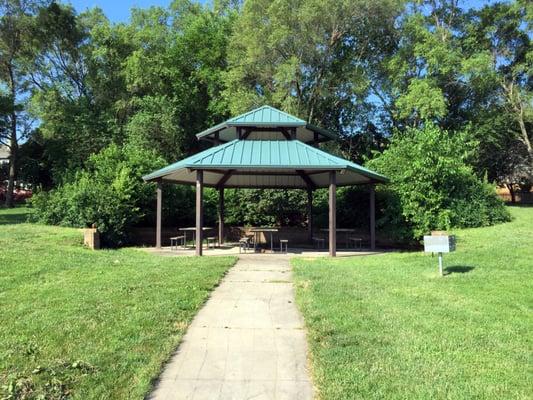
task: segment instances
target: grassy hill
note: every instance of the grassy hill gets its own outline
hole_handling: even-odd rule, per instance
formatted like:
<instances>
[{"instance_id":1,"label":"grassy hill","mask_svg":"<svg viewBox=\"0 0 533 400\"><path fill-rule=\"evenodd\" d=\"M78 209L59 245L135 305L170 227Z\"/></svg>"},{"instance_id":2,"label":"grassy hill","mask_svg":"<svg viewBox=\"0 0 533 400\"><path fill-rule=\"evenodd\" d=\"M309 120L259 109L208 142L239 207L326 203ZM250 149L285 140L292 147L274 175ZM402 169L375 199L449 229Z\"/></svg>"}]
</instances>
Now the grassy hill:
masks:
<instances>
[{"instance_id":1,"label":"grassy hill","mask_svg":"<svg viewBox=\"0 0 533 400\"><path fill-rule=\"evenodd\" d=\"M0 349L0 398L19 399L104 399L142 399L160 370L161 366L178 344L189 323L212 289L235 260L231 258L208 258L162 257L131 249L91 251L82 247L82 236L80 230L23 223L28 209L18 208L10 210L0 210Z\"/></svg>"},{"instance_id":2,"label":"grassy hill","mask_svg":"<svg viewBox=\"0 0 533 400\"><path fill-rule=\"evenodd\" d=\"M457 252L444 256L446 277L438 276L437 258L421 252L393 253L375 256L330 259L294 260L297 297L308 327L314 379L322 399L516 399L531 399L533 384L532 352L533 326L533 208L515 208L511 209L513 222L491 227L455 231L458 238Z\"/></svg>"}]
</instances>

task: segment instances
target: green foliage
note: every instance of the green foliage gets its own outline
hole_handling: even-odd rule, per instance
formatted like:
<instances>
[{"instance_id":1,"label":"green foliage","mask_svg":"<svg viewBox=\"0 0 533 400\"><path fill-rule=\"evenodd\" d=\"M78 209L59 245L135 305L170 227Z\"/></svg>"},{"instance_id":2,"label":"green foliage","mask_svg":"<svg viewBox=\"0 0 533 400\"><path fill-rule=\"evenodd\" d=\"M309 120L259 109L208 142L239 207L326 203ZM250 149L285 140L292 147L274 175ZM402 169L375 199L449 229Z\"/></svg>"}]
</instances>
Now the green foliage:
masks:
<instances>
[{"instance_id":1,"label":"green foliage","mask_svg":"<svg viewBox=\"0 0 533 400\"><path fill-rule=\"evenodd\" d=\"M139 222L144 216L145 211L153 200L154 189L153 184L146 184L142 181L141 176L164 165L164 161L156 156L154 152L141 150L133 146L126 146L122 149L115 145L111 145L99 153L91 156L86 168L75 173L72 180L48 192L42 192L35 195L31 201L36 210L34 216L37 221L50 224L79 227L88 227L95 224L102 236L102 243L109 246L116 246L126 243L128 238L128 228Z\"/></svg>"},{"instance_id":2,"label":"green foliage","mask_svg":"<svg viewBox=\"0 0 533 400\"><path fill-rule=\"evenodd\" d=\"M237 113L261 104L270 104L338 132L349 131L357 119L357 112L368 94L369 84L365 70L373 57L379 58L391 43L393 22L401 9L401 1L329 0L288 1L251 0L245 2L233 33L228 53L229 69L225 75L226 87L225 95L232 113Z\"/></svg>"},{"instance_id":3,"label":"green foliage","mask_svg":"<svg viewBox=\"0 0 533 400\"><path fill-rule=\"evenodd\" d=\"M307 195L305 191L299 190L255 190L245 189L243 190L226 190L227 194L225 198L228 207L226 220L228 224L245 225L249 226L274 225L286 225L301 226L305 221L305 216L307 200Z\"/></svg>"},{"instance_id":4,"label":"green foliage","mask_svg":"<svg viewBox=\"0 0 533 400\"><path fill-rule=\"evenodd\" d=\"M405 94L398 99L396 104L399 110L399 117L406 118L415 117L424 121L428 121L445 116L447 110L446 103L441 90L430 82L428 79L413 79L409 85Z\"/></svg>"},{"instance_id":5,"label":"green foliage","mask_svg":"<svg viewBox=\"0 0 533 400\"><path fill-rule=\"evenodd\" d=\"M168 161L174 161L198 150L199 146L193 135L227 117L227 108L220 95L223 88L222 72L226 69L226 48L234 12L223 8L217 12L189 1L178 1L168 8L133 9L130 23L113 25L98 8L76 15L72 8L54 3L48 7L42 8L39 15L40 27L38 37L45 38L37 64L38 89L31 93L31 111L40 121L39 138L45 148L43 160L51 171L55 182L62 182L65 171L83 166L89 155L98 152L113 142L120 145L127 141L134 141L154 150Z\"/></svg>"},{"instance_id":6,"label":"green foliage","mask_svg":"<svg viewBox=\"0 0 533 400\"><path fill-rule=\"evenodd\" d=\"M122 105L130 115L126 128L129 135L144 141L167 159L174 161L197 150L199 146L195 134L219 122L222 117L227 115L226 106L220 95L223 88L221 76L226 67L226 49L234 13L220 14L189 1L178 1L169 10L156 7L147 10L135 9L130 28L131 42L135 49L124 61L124 74L129 99Z\"/></svg>"},{"instance_id":7,"label":"green foliage","mask_svg":"<svg viewBox=\"0 0 533 400\"><path fill-rule=\"evenodd\" d=\"M460 131L470 123L473 136L479 140L480 157L473 163L479 177L487 174L490 181L504 182L512 163L503 162L501 155L513 152L518 138L530 154L528 162L533 165L533 152L531 144L532 109L531 94L531 61L527 58L531 51L531 26L527 24L530 17L525 1L497 2L483 6L478 9L461 10L452 2L424 2L408 2L408 10L398 22L398 46L379 64L373 84L384 108L391 117L390 122L398 131L405 131L405 126L420 127L429 120L450 131Z\"/></svg>"},{"instance_id":8,"label":"green foliage","mask_svg":"<svg viewBox=\"0 0 533 400\"><path fill-rule=\"evenodd\" d=\"M266 102L340 134L341 140L327 148L360 163L386 148L390 138L412 134L408 127L423 129L428 120L451 133L466 131L476 142L476 152L465 163L473 166L476 175L501 184L530 182L533 163L531 80L533 53L531 49L531 8L526 1L497 2L466 11L452 2L343 0L275 0L223 0L208 6L189 0L177 0L167 7L133 8L129 22L113 24L98 7L78 14L72 6L50 1L9 2L4 2L5 9L16 10L27 4L27 11L5 13L0 31L0 53L17 57L1 57L0 88L10 87L8 65L17 66L17 102L10 93L0 93L0 142L9 137L10 110L19 109L19 137L35 128L30 119L20 119L30 112L40 126L31 133L31 140L21 146L17 176L44 188L72 185L86 194L95 189L76 171L90 163L89 157L114 143L120 150L126 143L152 150L168 164L203 149L193 135L235 114ZM305 224L305 194L298 192L251 191L229 194L227 212L232 224ZM164 188L164 222L174 225L193 223L193 194L189 187ZM367 204L364 190L339 190L339 210L352 209L354 203ZM129 224L154 224L153 201L134 204L138 208ZM468 213L458 218L434 210L430 200L426 212L438 215L432 225L471 224ZM340 216L338 222L362 227L367 225L366 206ZM377 199L381 209L403 209L399 199L387 192L380 192ZM411 237L412 223L405 224L403 214L386 213L403 237ZM315 197L316 220L325 225L327 213L325 196L320 191ZM206 222L215 223L216 192L206 191ZM126 188L130 175L115 178L127 205L134 196ZM73 211L64 223L83 225L96 217L90 214L81 223ZM23 40L10 40L18 30ZM51 218L60 222L68 212ZM104 202L111 205L119 196ZM468 199L462 209L470 206Z\"/></svg>"},{"instance_id":9,"label":"green foliage","mask_svg":"<svg viewBox=\"0 0 533 400\"><path fill-rule=\"evenodd\" d=\"M451 134L429 123L422 129L409 129L404 134L395 136L387 150L369 162L369 166L391 178L391 184L381 190L386 193L387 200L379 224L387 229L395 229L397 235L406 239L419 238L433 230L445 230L454 227L470 227L485 226L508 220L509 216L501 201L497 199L493 186L479 179L467 162L476 144L468 142L463 134Z\"/></svg>"},{"instance_id":10,"label":"green foliage","mask_svg":"<svg viewBox=\"0 0 533 400\"><path fill-rule=\"evenodd\" d=\"M307 191L298 189L288 190L264 189L225 189L225 221L227 225L244 226L288 226L307 227ZM353 187L345 187L337 189L337 220L340 227L356 227L367 230L369 222L368 210L369 206L369 196L367 188ZM328 194L327 189L318 189L313 192L313 214L315 228L328 228ZM205 206L204 210L205 214L204 218L207 225L214 225L217 221L218 191L207 188L204 195ZM190 213L189 222L193 223L194 203L191 199L190 208L182 207Z\"/></svg>"}]
</instances>

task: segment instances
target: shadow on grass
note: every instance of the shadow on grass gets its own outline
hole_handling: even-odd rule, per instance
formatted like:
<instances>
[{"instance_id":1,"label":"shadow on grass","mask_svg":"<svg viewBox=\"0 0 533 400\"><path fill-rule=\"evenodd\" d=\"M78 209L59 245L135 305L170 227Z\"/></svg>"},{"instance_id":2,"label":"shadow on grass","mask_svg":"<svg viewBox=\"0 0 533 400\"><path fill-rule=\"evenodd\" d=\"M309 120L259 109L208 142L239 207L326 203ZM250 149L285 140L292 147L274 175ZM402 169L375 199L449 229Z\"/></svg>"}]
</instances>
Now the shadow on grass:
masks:
<instances>
[{"instance_id":1,"label":"shadow on grass","mask_svg":"<svg viewBox=\"0 0 533 400\"><path fill-rule=\"evenodd\" d=\"M476 267L471 266L467 266L457 265L458 266L453 266L445 267L444 270L444 274L447 275L455 273L467 273L473 270Z\"/></svg>"},{"instance_id":2,"label":"shadow on grass","mask_svg":"<svg viewBox=\"0 0 533 400\"><path fill-rule=\"evenodd\" d=\"M0 225L13 224L19 224L27 222L31 210L25 207L20 206L13 208L0 208Z\"/></svg>"}]
</instances>

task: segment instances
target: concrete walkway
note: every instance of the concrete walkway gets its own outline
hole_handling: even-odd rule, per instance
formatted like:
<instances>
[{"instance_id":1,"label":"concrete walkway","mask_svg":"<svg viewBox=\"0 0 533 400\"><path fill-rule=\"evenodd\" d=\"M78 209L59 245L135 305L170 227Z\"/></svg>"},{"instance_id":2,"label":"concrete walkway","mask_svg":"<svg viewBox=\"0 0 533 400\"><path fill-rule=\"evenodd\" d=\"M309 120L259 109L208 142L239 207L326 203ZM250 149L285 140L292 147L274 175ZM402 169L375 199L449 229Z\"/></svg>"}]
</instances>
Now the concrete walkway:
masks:
<instances>
[{"instance_id":1,"label":"concrete walkway","mask_svg":"<svg viewBox=\"0 0 533 400\"><path fill-rule=\"evenodd\" d=\"M280 255L241 255L238 262L229 272L194 319L177 351L166 366L149 399L159 400L190 399L277 399L304 400L313 398L313 391L307 368L307 348L302 318L294 303L294 294L288 256Z\"/></svg>"}]
</instances>

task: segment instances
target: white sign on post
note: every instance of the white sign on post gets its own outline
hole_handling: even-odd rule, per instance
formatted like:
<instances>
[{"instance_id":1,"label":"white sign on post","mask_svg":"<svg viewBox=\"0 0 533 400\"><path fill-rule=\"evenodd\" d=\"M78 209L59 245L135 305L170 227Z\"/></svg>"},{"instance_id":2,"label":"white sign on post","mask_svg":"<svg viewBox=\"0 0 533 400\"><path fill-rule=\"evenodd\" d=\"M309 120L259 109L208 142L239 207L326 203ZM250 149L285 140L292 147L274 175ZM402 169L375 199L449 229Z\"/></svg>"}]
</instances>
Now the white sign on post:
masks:
<instances>
[{"instance_id":1,"label":"white sign on post","mask_svg":"<svg viewBox=\"0 0 533 400\"><path fill-rule=\"evenodd\" d=\"M447 253L455 251L455 236L451 235L433 236L424 236L424 251L432 253L438 253L439 259L439 270L441 277L443 274L442 257L442 253Z\"/></svg>"}]
</instances>

